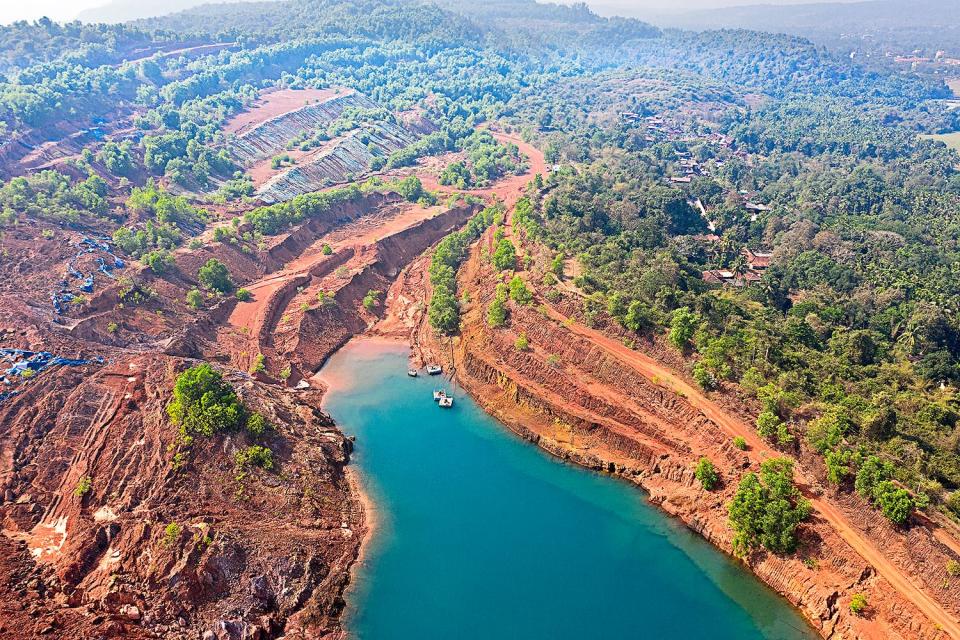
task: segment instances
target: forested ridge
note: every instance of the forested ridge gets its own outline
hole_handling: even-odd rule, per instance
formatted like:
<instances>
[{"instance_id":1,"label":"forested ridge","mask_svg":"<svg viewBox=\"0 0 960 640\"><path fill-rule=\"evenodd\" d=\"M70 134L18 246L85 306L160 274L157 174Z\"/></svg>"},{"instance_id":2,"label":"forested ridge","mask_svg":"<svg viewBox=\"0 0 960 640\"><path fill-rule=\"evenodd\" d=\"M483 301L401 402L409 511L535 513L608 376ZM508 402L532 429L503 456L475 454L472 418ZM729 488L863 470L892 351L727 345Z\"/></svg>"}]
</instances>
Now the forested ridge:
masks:
<instances>
[{"instance_id":1,"label":"forested ridge","mask_svg":"<svg viewBox=\"0 0 960 640\"><path fill-rule=\"evenodd\" d=\"M445 1L440 6L382 0L293 0L250 5L210 5L180 14L118 26L18 22L0 30L0 137L5 149L124 121L56 167L12 177L0 188L0 225L11 226L30 217L76 227L106 220L123 250L138 258L172 250L204 224L203 206L251 198L250 177L229 149L234 136L223 129L231 117L254 104L263 89L355 89L384 107L382 112L350 112L330 130L311 132L295 145L302 152L326 138L364 129L367 120L396 121L392 113L415 112L434 128L403 150L371 160L370 171L408 166L425 156L457 151L467 158L444 169L440 183L464 189L522 169L523 157L474 130L482 123L512 130L541 147L556 170L540 178L519 216L527 241L548 249L551 275L541 285L549 296L578 306L581 320L635 338L665 340L686 356L692 376L707 390L748 394L762 405L757 430L787 452L817 451L832 483L861 493L898 522L904 519L878 484L894 480L905 488L911 507L960 514L960 319L960 156L918 134L960 130L960 112L943 106L949 91L942 81L890 67L867 67L802 38L738 30L695 32L657 29L636 20L598 17L583 6L545 6L519 0L488 4ZM310 215L309 197L247 213L261 236ZM566 260L580 265L571 292L558 286ZM224 45L211 53L153 54L212 44ZM444 328L456 332L456 316L444 313ZM750 252L763 254L770 266L751 263Z\"/></svg>"}]
</instances>

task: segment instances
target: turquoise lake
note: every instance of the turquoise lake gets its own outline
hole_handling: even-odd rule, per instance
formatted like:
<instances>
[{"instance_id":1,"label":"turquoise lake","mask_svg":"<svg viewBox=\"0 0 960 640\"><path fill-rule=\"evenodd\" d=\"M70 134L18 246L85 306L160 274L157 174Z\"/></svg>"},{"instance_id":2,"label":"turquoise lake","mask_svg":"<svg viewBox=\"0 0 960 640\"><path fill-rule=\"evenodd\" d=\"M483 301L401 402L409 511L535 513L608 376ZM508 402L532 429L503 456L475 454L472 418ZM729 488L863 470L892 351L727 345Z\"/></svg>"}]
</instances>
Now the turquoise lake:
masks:
<instances>
[{"instance_id":1,"label":"turquoise lake","mask_svg":"<svg viewBox=\"0 0 960 640\"><path fill-rule=\"evenodd\" d=\"M446 379L407 376L407 348L378 342L353 342L337 353L320 373L332 386L324 406L345 432L357 437L353 463L376 507L376 527L348 595L347 629L361 640L406 639L521 639L609 638L809 639L817 637L793 608L733 561L648 503L642 491L621 481L564 464L513 436ZM453 409L440 409L431 397L437 386L454 392L456 401Z\"/></svg>"}]
</instances>

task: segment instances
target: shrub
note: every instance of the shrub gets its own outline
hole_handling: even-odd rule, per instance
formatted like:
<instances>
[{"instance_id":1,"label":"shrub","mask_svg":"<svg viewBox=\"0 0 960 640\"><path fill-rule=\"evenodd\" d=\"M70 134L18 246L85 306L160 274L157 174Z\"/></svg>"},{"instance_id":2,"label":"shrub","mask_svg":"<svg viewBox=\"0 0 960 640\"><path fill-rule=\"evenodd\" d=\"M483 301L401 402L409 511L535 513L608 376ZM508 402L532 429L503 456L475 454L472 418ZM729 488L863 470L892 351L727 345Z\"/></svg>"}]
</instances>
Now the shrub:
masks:
<instances>
[{"instance_id":1,"label":"shrub","mask_svg":"<svg viewBox=\"0 0 960 640\"><path fill-rule=\"evenodd\" d=\"M807 432L807 439L816 450L822 454L837 447L851 429L853 425L846 409L839 407L831 407L828 411L809 424Z\"/></svg>"},{"instance_id":2,"label":"shrub","mask_svg":"<svg viewBox=\"0 0 960 640\"><path fill-rule=\"evenodd\" d=\"M265 356L261 353L255 357L250 369L251 374L261 373L266 370L265 363Z\"/></svg>"},{"instance_id":3,"label":"shrub","mask_svg":"<svg viewBox=\"0 0 960 640\"><path fill-rule=\"evenodd\" d=\"M415 176L409 176L401 180L396 184L397 192L406 200L410 202L416 202L425 195L420 179Z\"/></svg>"},{"instance_id":4,"label":"shrub","mask_svg":"<svg viewBox=\"0 0 960 640\"><path fill-rule=\"evenodd\" d=\"M960 491L953 491L948 497L946 501L946 506L955 516L960 517Z\"/></svg>"},{"instance_id":5,"label":"shrub","mask_svg":"<svg viewBox=\"0 0 960 640\"><path fill-rule=\"evenodd\" d=\"M252 445L238 452L235 456L235 462L238 468L245 469L251 467L259 467L266 470L273 470L274 464L272 450L267 447L256 445Z\"/></svg>"},{"instance_id":6,"label":"shrub","mask_svg":"<svg viewBox=\"0 0 960 640\"><path fill-rule=\"evenodd\" d=\"M174 260L170 252L162 249L158 249L144 254L142 258L143 263L151 269L155 274L160 275L168 271L174 264Z\"/></svg>"},{"instance_id":7,"label":"shrub","mask_svg":"<svg viewBox=\"0 0 960 640\"><path fill-rule=\"evenodd\" d=\"M695 382L703 389L707 391L714 389L717 383L715 377L703 363L699 362L694 365L692 373Z\"/></svg>"},{"instance_id":8,"label":"shrub","mask_svg":"<svg viewBox=\"0 0 960 640\"><path fill-rule=\"evenodd\" d=\"M670 329L668 336L669 341L678 349L684 349L694 334L698 321L696 314L692 312L685 306L674 311L671 318Z\"/></svg>"},{"instance_id":9,"label":"shrub","mask_svg":"<svg viewBox=\"0 0 960 640\"><path fill-rule=\"evenodd\" d=\"M279 375L282 380L288 380L292 375L292 369L290 365L285 366L279 373Z\"/></svg>"},{"instance_id":10,"label":"shrub","mask_svg":"<svg viewBox=\"0 0 960 640\"><path fill-rule=\"evenodd\" d=\"M198 270L198 280L204 287L222 294L227 294L233 290L234 285L230 277L229 271L225 265L215 258L211 258Z\"/></svg>"},{"instance_id":11,"label":"shrub","mask_svg":"<svg viewBox=\"0 0 960 640\"><path fill-rule=\"evenodd\" d=\"M885 517L895 524L903 524L909 517L914 507L914 502L911 494L891 481L882 481L874 488L875 502Z\"/></svg>"},{"instance_id":12,"label":"shrub","mask_svg":"<svg viewBox=\"0 0 960 640\"><path fill-rule=\"evenodd\" d=\"M763 411L758 417L756 423L758 434L762 437L770 439L776 435L781 424L781 421L777 415L770 411Z\"/></svg>"},{"instance_id":13,"label":"shrub","mask_svg":"<svg viewBox=\"0 0 960 640\"><path fill-rule=\"evenodd\" d=\"M875 499L875 489L881 483L890 479L893 473L893 466L888 462L883 461L875 456L869 456L861 465L856 475L855 486L857 493L871 501Z\"/></svg>"},{"instance_id":14,"label":"shrub","mask_svg":"<svg viewBox=\"0 0 960 640\"><path fill-rule=\"evenodd\" d=\"M262 414L253 411L248 417L246 423L246 428L249 433L254 436L261 436L266 431L268 424Z\"/></svg>"},{"instance_id":15,"label":"shrub","mask_svg":"<svg viewBox=\"0 0 960 640\"><path fill-rule=\"evenodd\" d=\"M954 577L960 576L960 562L952 559L947 562L946 569L949 576Z\"/></svg>"},{"instance_id":16,"label":"shrub","mask_svg":"<svg viewBox=\"0 0 960 640\"><path fill-rule=\"evenodd\" d=\"M172 400L166 408L172 423L180 428L182 434L186 436L198 435L211 436L216 432L237 427L246 415L232 387L222 379L221 374L213 369L209 364L203 363L187 370L179 375L175 383Z\"/></svg>"},{"instance_id":17,"label":"shrub","mask_svg":"<svg viewBox=\"0 0 960 640\"><path fill-rule=\"evenodd\" d=\"M328 256L333 254L333 250L331 246L328 244L324 244L321 251L322 255Z\"/></svg>"},{"instance_id":18,"label":"shrub","mask_svg":"<svg viewBox=\"0 0 960 640\"><path fill-rule=\"evenodd\" d=\"M710 491L718 486L720 478L712 462L707 457L702 457L699 461L695 469L695 476L705 490Z\"/></svg>"},{"instance_id":19,"label":"shrub","mask_svg":"<svg viewBox=\"0 0 960 640\"><path fill-rule=\"evenodd\" d=\"M364 307L368 312L373 312L376 307L379 306L379 298L382 294L382 292L378 290L369 290L362 301Z\"/></svg>"},{"instance_id":20,"label":"shrub","mask_svg":"<svg viewBox=\"0 0 960 640\"><path fill-rule=\"evenodd\" d=\"M191 308L196 309L200 309L203 305L203 297L201 293L198 289L194 288L187 292L186 298L186 302Z\"/></svg>"},{"instance_id":21,"label":"shrub","mask_svg":"<svg viewBox=\"0 0 960 640\"><path fill-rule=\"evenodd\" d=\"M521 332L518 336L515 342L515 348L519 351L526 351L529 347L529 341L525 332Z\"/></svg>"},{"instance_id":22,"label":"shrub","mask_svg":"<svg viewBox=\"0 0 960 640\"><path fill-rule=\"evenodd\" d=\"M182 526L174 522L172 522L165 526L163 539L162 541L163 545L169 547L176 543L180 536L182 531Z\"/></svg>"},{"instance_id":23,"label":"shrub","mask_svg":"<svg viewBox=\"0 0 960 640\"><path fill-rule=\"evenodd\" d=\"M747 450L747 445L746 440L742 437L738 436L733 439L733 443L734 447L742 451Z\"/></svg>"},{"instance_id":24,"label":"shrub","mask_svg":"<svg viewBox=\"0 0 960 640\"><path fill-rule=\"evenodd\" d=\"M235 295L237 299L242 302L249 302L252 298L252 294L247 288L241 288L236 291Z\"/></svg>"},{"instance_id":25,"label":"shrub","mask_svg":"<svg viewBox=\"0 0 960 640\"><path fill-rule=\"evenodd\" d=\"M853 458L853 452L845 448L839 448L827 452L824 457L825 463L827 470L827 478L830 483L836 485L842 484L851 474L851 465Z\"/></svg>"},{"instance_id":26,"label":"shrub","mask_svg":"<svg viewBox=\"0 0 960 640\"><path fill-rule=\"evenodd\" d=\"M730 524L735 533L734 550L739 554L744 555L761 546L774 553L782 554L794 552L797 544L796 531L800 523L810 515L810 504L800 494L793 483L793 462L785 458L772 458L762 462L759 476L752 472L744 475L728 508Z\"/></svg>"},{"instance_id":27,"label":"shrub","mask_svg":"<svg viewBox=\"0 0 960 640\"><path fill-rule=\"evenodd\" d=\"M231 228L224 226L219 226L214 229L213 236L214 241L222 243L228 243L233 236Z\"/></svg>"},{"instance_id":28,"label":"shrub","mask_svg":"<svg viewBox=\"0 0 960 640\"><path fill-rule=\"evenodd\" d=\"M317 293L316 298L321 307L327 307L332 306L336 304L335 295L331 293L321 291Z\"/></svg>"},{"instance_id":29,"label":"shrub","mask_svg":"<svg viewBox=\"0 0 960 640\"><path fill-rule=\"evenodd\" d=\"M849 608L852 613L859 616L866 610L868 603L864 594L860 593L857 593L852 596L849 604Z\"/></svg>"},{"instance_id":30,"label":"shrub","mask_svg":"<svg viewBox=\"0 0 960 640\"><path fill-rule=\"evenodd\" d=\"M112 334L117 332L119 328L119 326L116 322L112 322L108 324L107 329L108 333Z\"/></svg>"},{"instance_id":31,"label":"shrub","mask_svg":"<svg viewBox=\"0 0 960 640\"><path fill-rule=\"evenodd\" d=\"M510 299L514 300L517 304L524 305L530 305L533 300L532 294L523 281L519 276L514 276L509 284L509 293Z\"/></svg>"},{"instance_id":32,"label":"shrub","mask_svg":"<svg viewBox=\"0 0 960 640\"><path fill-rule=\"evenodd\" d=\"M498 242L491 260L494 267L499 271L501 271L514 268L516 263L516 249L512 242L508 239L502 237Z\"/></svg>"},{"instance_id":33,"label":"shrub","mask_svg":"<svg viewBox=\"0 0 960 640\"><path fill-rule=\"evenodd\" d=\"M78 497L82 497L90 491L92 487L92 480L90 476L86 475L81 477L74 489L74 495Z\"/></svg>"},{"instance_id":34,"label":"shrub","mask_svg":"<svg viewBox=\"0 0 960 640\"><path fill-rule=\"evenodd\" d=\"M490 304L488 308L487 319L488 325L494 328L501 327L505 323L507 315L506 301L508 294L507 286L503 283L499 283L496 288L494 300Z\"/></svg>"}]
</instances>

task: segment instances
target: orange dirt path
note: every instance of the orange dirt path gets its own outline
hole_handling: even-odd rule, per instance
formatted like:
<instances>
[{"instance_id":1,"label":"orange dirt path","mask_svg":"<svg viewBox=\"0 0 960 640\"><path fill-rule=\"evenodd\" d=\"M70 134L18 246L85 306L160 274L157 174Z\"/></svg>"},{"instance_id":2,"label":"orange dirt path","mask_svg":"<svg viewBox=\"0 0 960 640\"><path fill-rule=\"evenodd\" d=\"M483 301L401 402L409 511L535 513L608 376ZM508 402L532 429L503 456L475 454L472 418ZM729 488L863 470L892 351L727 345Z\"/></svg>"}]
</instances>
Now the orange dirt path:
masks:
<instances>
[{"instance_id":1,"label":"orange dirt path","mask_svg":"<svg viewBox=\"0 0 960 640\"><path fill-rule=\"evenodd\" d=\"M670 369L645 354L633 350L598 331L573 322L568 325L569 330L588 339L611 355L628 364L636 371L651 380L683 394L688 402L717 424L733 437L742 437L748 443L751 455L761 461L764 457L784 455L769 447L749 425L725 412L722 408L680 377ZM810 486L810 479L798 468L798 483L817 513L828 522L846 542L898 591L944 631L954 638L960 639L960 624L910 579L901 569L891 562L850 523L847 517L826 500L815 495ZM548 316L560 322L566 321L567 317L549 305L544 305Z\"/></svg>"},{"instance_id":2,"label":"orange dirt path","mask_svg":"<svg viewBox=\"0 0 960 640\"><path fill-rule=\"evenodd\" d=\"M569 330L587 339L656 384L664 385L684 395L686 400L733 437L741 437L748 443L750 456L758 460L783 454L772 449L759 436L751 426L732 416L669 368L647 355L633 350L597 330L586 327L575 322L567 322L569 318L544 301L547 316L559 322L567 324ZM811 480L801 469L797 468L798 485L817 513L828 522L844 540L898 591L941 629L955 639L960 640L960 623L911 580L909 576L893 563L852 525L846 516L811 489ZM508 208L508 217L505 231L509 237L513 237L512 210Z\"/></svg>"}]
</instances>

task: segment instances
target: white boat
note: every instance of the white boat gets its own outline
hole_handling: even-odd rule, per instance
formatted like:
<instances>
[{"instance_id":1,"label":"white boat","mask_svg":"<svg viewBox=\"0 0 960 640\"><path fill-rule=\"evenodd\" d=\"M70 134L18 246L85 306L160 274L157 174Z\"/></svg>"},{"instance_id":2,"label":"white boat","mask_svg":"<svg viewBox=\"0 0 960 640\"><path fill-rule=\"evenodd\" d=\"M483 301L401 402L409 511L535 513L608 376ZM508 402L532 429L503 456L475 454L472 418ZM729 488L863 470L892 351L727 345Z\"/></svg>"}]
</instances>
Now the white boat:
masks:
<instances>
[{"instance_id":1,"label":"white boat","mask_svg":"<svg viewBox=\"0 0 960 640\"><path fill-rule=\"evenodd\" d=\"M427 371L429 375L438 375L442 373L442 368L440 365L432 364L427 366Z\"/></svg>"},{"instance_id":2,"label":"white boat","mask_svg":"<svg viewBox=\"0 0 960 640\"><path fill-rule=\"evenodd\" d=\"M449 396L445 396L439 399L439 406L443 408L452 408L454 401L453 397Z\"/></svg>"},{"instance_id":3,"label":"white boat","mask_svg":"<svg viewBox=\"0 0 960 640\"><path fill-rule=\"evenodd\" d=\"M433 393L433 397L434 401L440 401L445 398L446 398L446 392L443 390L435 390Z\"/></svg>"},{"instance_id":4,"label":"white boat","mask_svg":"<svg viewBox=\"0 0 960 640\"><path fill-rule=\"evenodd\" d=\"M413 377L418 377L418 371L415 369L408 369L408 376Z\"/></svg>"}]
</instances>

